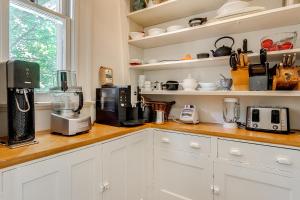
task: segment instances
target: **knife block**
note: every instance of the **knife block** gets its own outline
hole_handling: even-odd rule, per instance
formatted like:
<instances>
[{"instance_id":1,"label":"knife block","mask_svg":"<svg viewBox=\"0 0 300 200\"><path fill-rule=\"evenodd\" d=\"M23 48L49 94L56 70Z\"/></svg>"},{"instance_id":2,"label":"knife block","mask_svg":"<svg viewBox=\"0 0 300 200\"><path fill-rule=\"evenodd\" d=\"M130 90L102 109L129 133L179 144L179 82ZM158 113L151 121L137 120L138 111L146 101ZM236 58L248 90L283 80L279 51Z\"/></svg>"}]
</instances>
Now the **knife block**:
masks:
<instances>
[{"instance_id":1,"label":"knife block","mask_svg":"<svg viewBox=\"0 0 300 200\"><path fill-rule=\"evenodd\" d=\"M231 74L233 81L233 90L238 91L248 91L249 89L249 72L248 67L242 67L242 68L238 66L238 69L236 70L231 70Z\"/></svg>"},{"instance_id":2,"label":"knife block","mask_svg":"<svg viewBox=\"0 0 300 200\"><path fill-rule=\"evenodd\" d=\"M277 75L273 76L273 81L272 90L300 90L300 68L296 66L290 67L283 67L281 66L276 69L276 74Z\"/></svg>"}]
</instances>

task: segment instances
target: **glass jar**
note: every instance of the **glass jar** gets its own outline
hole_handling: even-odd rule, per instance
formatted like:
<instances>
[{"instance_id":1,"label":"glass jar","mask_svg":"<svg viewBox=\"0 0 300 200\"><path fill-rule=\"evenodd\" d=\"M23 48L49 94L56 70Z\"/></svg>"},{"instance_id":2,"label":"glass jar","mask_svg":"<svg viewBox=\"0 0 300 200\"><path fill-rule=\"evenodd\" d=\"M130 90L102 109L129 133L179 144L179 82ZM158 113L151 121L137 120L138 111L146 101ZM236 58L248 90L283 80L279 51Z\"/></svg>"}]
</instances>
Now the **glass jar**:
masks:
<instances>
[{"instance_id":1,"label":"glass jar","mask_svg":"<svg viewBox=\"0 0 300 200\"><path fill-rule=\"evenodd\" d=\"M224 124L224 128L235 128L237 127L237 123L240 118L240 106L239 99L235 98L225 98L223 104L223 118L225 123Z\"/></svg>"}]
</instances>

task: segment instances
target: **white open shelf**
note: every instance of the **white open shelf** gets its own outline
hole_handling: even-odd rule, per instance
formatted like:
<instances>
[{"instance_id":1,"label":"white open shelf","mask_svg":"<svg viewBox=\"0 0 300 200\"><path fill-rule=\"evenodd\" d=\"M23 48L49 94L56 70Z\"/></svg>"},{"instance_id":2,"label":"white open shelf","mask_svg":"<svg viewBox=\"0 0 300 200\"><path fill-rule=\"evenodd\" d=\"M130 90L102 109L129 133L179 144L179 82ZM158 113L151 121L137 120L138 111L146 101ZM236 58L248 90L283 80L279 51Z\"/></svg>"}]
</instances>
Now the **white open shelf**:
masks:
<instances>
[{"instance_id":1,"label":"white open shelf","mask_svg":"<svg viewBox=\"0 0 300 200\"><path fill-rule=\"evenodd\" d=\"M252 96L271 97L300 97L300 91L185 91L181 90L175 91L167 91L163 90L165 91L157 91L143 92L140 94L145 95L163 95L182 96Z\"/></svg>"},{"instance_id":2,"label":"white open shelf","mask_svg":"<svg viewBox=\"0 0 300 200\"><path fill-rule=\"evenodd\" d=\"M134 66L130 66L130 69L137 70L143 70L152 71L156 70L173 69L195 68L205 67L212 66L228 66L229 68L229 58L230 57L227 56L223 57L216 57L201 59L197 59L185 61L177 61L163 62L152 64L147 64ZM297 56L300 56L300 48L296 48L298 49L294 49L281 51L268 52L268 59L274 61L281 60L282 58L282 54L288 54L297 53ZM251 53L253 54L249 54L249 59L250 57L252 62L258 62L259 57L259 53Z\"/></svg>"},{"instance_id":3,"label":"white open shelf","mask_svg":"<svg viewBox=\"0 0 300 200\"><path fill-rule=\"evenodd\" d=\"M150 26L163 23L169 21L193 15L199 13L207 12L208 11L215 10L223 5L227 0L169 0L155 6L130 13L128 16L131 20L144 27Z\"/></svg>"},{"instance_id":4,"label":"white open shelf","mask_svg":"<svg viewBox=\"0 0 300 200\"><path fill-rule=\"evenodd\" d=\"M148 36L144 38L136 40L129 40L129 44L144 49L157 47L192 41L208 38L253 31L268 29L284 26L294 25L299 24L300 18L300 4L296 4L291 6L278 8L255 13L221 20L209 21L207 24L190 28L186 28L178 31L167 33L162 34L158 36Z\"/></svg>"}]
</instances>

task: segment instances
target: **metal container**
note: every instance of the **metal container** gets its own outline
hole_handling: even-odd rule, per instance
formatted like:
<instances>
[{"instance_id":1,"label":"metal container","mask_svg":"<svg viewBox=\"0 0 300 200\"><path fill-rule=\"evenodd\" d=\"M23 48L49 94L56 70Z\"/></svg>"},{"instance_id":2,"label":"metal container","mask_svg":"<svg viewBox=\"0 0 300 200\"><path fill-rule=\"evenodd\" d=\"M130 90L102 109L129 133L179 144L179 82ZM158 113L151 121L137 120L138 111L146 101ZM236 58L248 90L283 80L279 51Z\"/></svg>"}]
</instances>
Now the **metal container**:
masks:
<instances>
[{"instance_id":1,"label":"metal container","mask_svg":"<svg viewBox=\"0 0 300 200\"><path fill-rule=\"evenodd\" d=\"M164 124L165 120L164 116L165 112L163 111L158 110L154 111L156 112L156 118L155 123L158 124Z\"/></svg>"}]
</instances>

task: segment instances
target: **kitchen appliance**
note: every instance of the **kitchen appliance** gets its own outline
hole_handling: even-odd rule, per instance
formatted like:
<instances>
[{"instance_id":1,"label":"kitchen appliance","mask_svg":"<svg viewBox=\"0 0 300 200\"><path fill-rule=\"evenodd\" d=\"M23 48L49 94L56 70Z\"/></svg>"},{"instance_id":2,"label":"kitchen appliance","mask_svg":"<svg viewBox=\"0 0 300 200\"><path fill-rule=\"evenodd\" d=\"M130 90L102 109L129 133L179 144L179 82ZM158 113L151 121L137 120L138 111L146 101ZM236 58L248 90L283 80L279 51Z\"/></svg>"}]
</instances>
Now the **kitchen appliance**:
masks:
<instances>
[{"instance_id":1,"label":"kitchen appliance","mask_svg":"<svg viewBox=\"0 0 300 200\"><path fill-rule=\"evenodd\" d=\"M17 60L13 61L8 61L0 64L0 103L4 105L4 112L1 112L0 129L0 142L11 147L16 147L34 143L35 135L35 116L34 93L34 88L40 88L40 66L36 63Z\"/></svg>"},{"instance_id":2,"label":"kitchen appliance","mask_svg":"<svg viewBox=\"0 0 300 200\"><path fill-rule=\"evenodd\" d=\"M215 42L215 46L216 50L211 50L212 53L214 57L229 56L231 55L232 49L233 46L235 42L234 38L233 38L229 36L225 36L220 38ZM223 40L225 39L228 39L232 41L232 43L230 47L228 46L222 45L224 46L218 47L218 43Z\"/></svg>"},{"instance_id":3,"label":"kitchen appliance","mask_svg":"<svg viewBox=\"0 0 300 200\"><path fill-rule=\"evenodd\" d=\"M191 124L197 124L201 121L199 121L199 116L198 111L195 105L185 105L182 111L181 112L180 117L180 121L184 123Z\"/></svg>"},{"instance_id":4,"label":"kitchen appliance","mask_svg":"<svg viewBox=\"0 0 300 200\"><path fill-rule=\"evenodd\" d=\"M225 98L223 102L223 118L225 123L223 125L224 128L237 128L237 123L240 117L240 106L239 99L235 98Z\"/></svg>"},{"instance_id":5,"label":"kitchen appliance","mask_svg":"<svg viewBox=\"0 0 300 200\"><path fill-rule=\"evenodd\" d=\"M102 124L106 124L114 126L136 126L141 125L145 122L141 119L139 119L139 110L140 106L132 107L131 100L131 86L104 86L96 89L96 122Z\"/></svg>"},{"instance_id":6,"label":"kitchen appliance","mask_svg":"<svg viewBox=\"0 0 300 200\"><path fill-rule=\"evenodd\" d=\"M249 87L250 91L265 91L269 89L269 63L267 63L267 53L265 49L261 49L260 54L260 59L261 63L259 64L250 64L249 67Z\"/></svg>"},{"instance_id":7,"label":"kitchen appliance","mask_svg":"<svg viewBox=\"0 0 300 200\"><path fill-rule=\"evenodd\" d=\"M83 107L83 101L84 103L82 88L77 86L76 77L76 73L71 71L59 70L56 76L56 86L50 89L52 100L52 104L51 125L51 132L64 135L69 136L75 135L81 133L88 132L91 128L91 116L80 114Z\"/></svg>"},{"instance_id":8,"label":"kitchen appliance","mask_svg":"<svg viewBox=\"0 0 300 200\"><path fill-rule=\"evenodd\" d=\"M289 109L285 107L268 107L252 106L248 106L247 109L246 125L246 129L256 131L261 131L286 134L290 133Z\"/></svg>"},{"instance_id":9,"label":"kitchen appliance","mask_svg":"<svg viewBox=\"0 0 300 200\"><path fill-rule=\"evenodd\" d=\"M190 73L187 78L183 80L183 82L179 84L183 87L184 91L195 91L196 87L197 89L198 84L196 80L192 78L192 76Z\"/></svg>"}]
</instances>

